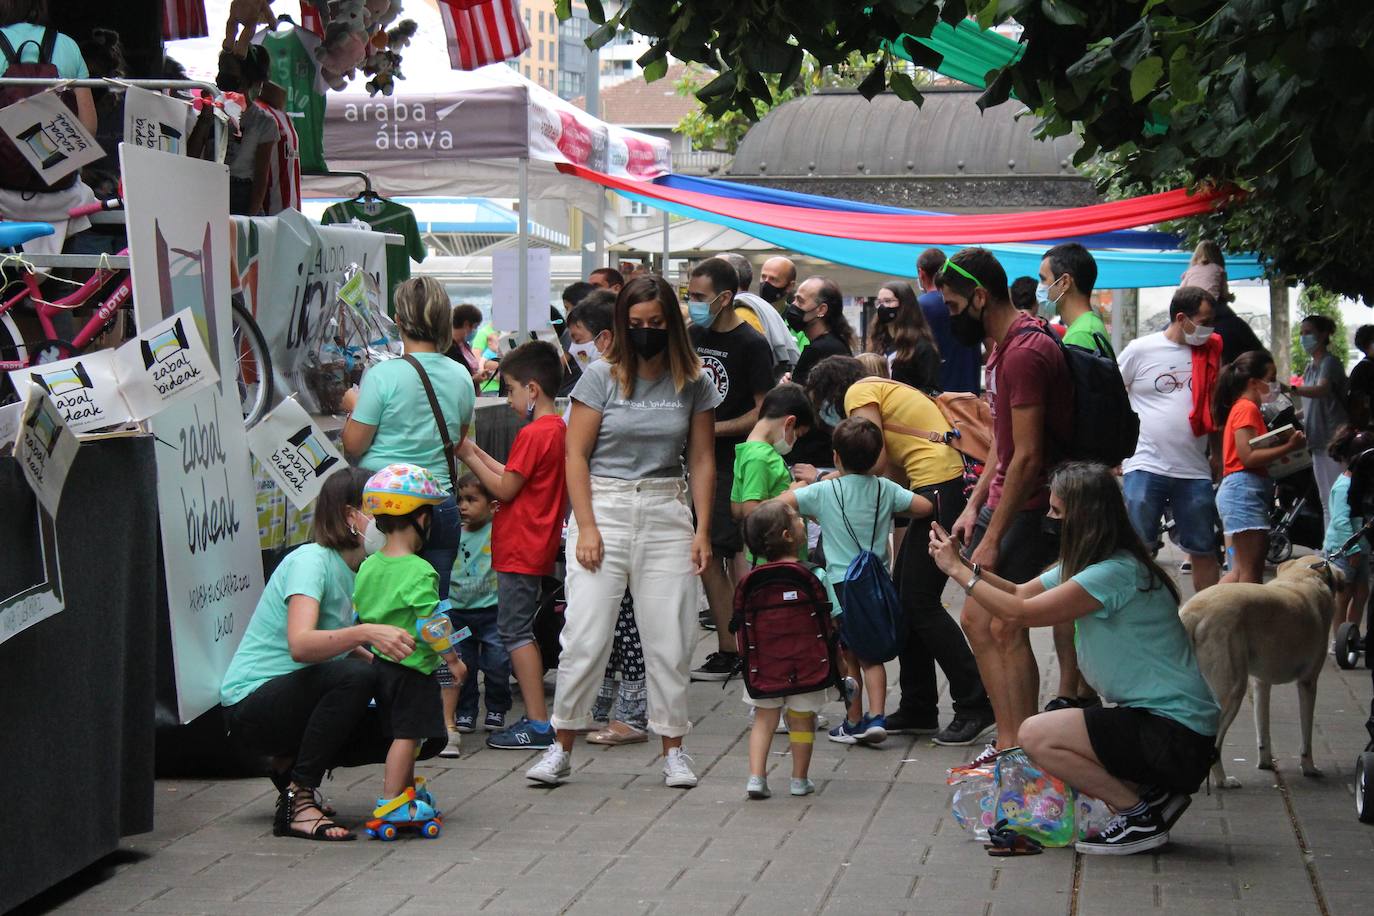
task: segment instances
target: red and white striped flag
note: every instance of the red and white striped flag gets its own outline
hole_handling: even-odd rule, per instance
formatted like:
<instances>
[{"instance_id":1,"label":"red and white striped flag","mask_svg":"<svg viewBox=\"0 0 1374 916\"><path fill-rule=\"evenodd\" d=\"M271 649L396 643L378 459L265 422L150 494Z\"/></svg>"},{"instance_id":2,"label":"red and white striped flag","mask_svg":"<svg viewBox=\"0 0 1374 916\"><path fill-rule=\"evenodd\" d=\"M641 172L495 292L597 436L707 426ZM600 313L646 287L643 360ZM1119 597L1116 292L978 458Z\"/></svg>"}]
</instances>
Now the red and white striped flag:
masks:
<instances>
[{"instance_id":1,"label":"red and white striped flag","mask_svg":"<svg viewBox=\"0 0 1374 916\"><path fill-rule=\"evenodd\" d=\"M170 40L204 37L209 34L207 16L203 0L163 0L163 39Z\"/></svg>"},{"instance_id":2,"label":"red and white striped flag","mask_svg":"<svg viewBox=\"0 0 1374 916\"><path fill-rule=\"evenodd\" d=\"M439 0L439 9L443 18L452 68L460 70L470 70L518 56L530 47L530 41L522 20L517 0Z\"/></svg>"},{"instance_id":3,"label":"red and white striped flag","mask_svg":"<svg viewBox=\"0 0 1374 916\"><path fill-rule=\"evenodd\" d=\"M308 0L300 0L301 27L323 38L324 34L324 26L316 5Z\"/></svg>"}]
</instances>

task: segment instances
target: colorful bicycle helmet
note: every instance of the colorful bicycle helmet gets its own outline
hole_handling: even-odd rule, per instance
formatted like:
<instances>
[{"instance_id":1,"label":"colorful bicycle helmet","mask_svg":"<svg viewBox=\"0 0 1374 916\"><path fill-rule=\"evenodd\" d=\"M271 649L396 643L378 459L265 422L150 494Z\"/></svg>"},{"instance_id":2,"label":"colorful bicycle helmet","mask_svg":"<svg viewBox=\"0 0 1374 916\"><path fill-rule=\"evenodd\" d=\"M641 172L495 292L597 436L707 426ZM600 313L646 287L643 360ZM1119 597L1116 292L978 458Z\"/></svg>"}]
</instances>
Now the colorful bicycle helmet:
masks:
<instances>
[{"instance_id":1,"label":"colorful bicycle helmet","mask_svg":"<svg viewBox=\"0 0 1374 916\"><path fill-rule=\"evenodd\" d=\"M423 467L407 464L392 464L373 474L366 482L363 493L363 511L373 515L406 515L424 506L432 506L443 502L449 496L440 487L431 473Z\"/></svg>"}]
</instances>

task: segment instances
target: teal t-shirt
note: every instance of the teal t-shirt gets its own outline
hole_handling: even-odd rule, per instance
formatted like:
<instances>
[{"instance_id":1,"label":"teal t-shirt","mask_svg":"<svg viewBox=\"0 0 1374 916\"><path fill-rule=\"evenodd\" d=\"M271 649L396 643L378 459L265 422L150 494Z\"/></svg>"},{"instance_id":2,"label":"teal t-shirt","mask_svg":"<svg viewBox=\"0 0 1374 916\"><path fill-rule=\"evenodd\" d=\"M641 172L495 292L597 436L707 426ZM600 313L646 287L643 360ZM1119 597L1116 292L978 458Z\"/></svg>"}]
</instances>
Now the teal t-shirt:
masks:
<instances>
[{"instance_id":1,"label":"teal t-shirt","mask_svg":"<svg viewBox=\"0 0 1374 916\"><path fill-rule=\"evenodd\" d=\"M1350 513L1349 494L1352 478L1343 472L1338 475L1330 491L1329 508L1331 520L1325 534L1323 550L1329 553L1337 550L1363 526L1363 518L1352 519ZM1368 550L1367 539L1362 538L1351 552L1352 557Z\"/></svg>"},{"instance_id":2,"label":"teal t-shirt","mask_svg":"<svg viewBox=\"0 0 1374 916\"><path fill-rule=\"evenodd\" d=\"M1122 706L1145 709L1171 719L1200 734L1216 735L1220 709L1200 671L1191 643L1178 615L1178 606L1169 590L1160 583L1150 589L1146 570L1135 558L1122 551L1079 572L1071 578L1103 606L1074 622L1078 663L1085 678L1105 699ZM1039 577L1047 591L1061 584L1057 565Z\"/></svg>"},{"instance_id":3,"label":"teal t-shirt","mask_svg":"<svg viewBox=\"0 0 1374 916\"><path fill-rule=\"evenodd\" d=\"M429 562L414 554L392 557L379 553L368 557L359 569L354 586L353 606L359 620L368 623L396 626L417 637L414 651L404 659L388 659L426 674L432 673L440 663L438 654L417 636L415 623L421 618L432 615L439 603L437 572ZM388 658L374 647L371 651L379 657Z\"/></svg>"},{"instance_id":4,"label":"teal t-shirt","mask_svg":"<svg viewBox=\"0 0 1374 916\"><path fill-rule=\"evenodd\" d=\"M334 630L349 626L353 623L352 602L355 574L337 551L309 542L290 552L276 569L266 586L222 681L220 702L227 707L239 702L268 680L308 666L292 659L287 639L287 607L292 595L301 595L315 599L320 605L317 630Z\"/></svg>"},{"instance_id":5,"label":"teal t-shirt","mask_svg":"<svg viewBox=\"0 0 1374 916\"><path fill-rule=\"evenodd\" d=\"M434 415L419 376L414 367L402 359L392 359L377 364L367 371L362 380L357 404L351 416L357 422L378 427L372 444L359 461L359 465L368 471L377 471L392 463L410 463L429 469L446 491L452 491L448 467ZM442 353L413 353L429 376L448 428L450 440L456 444L473 416L475 392L471 376L466 368Z\"/></svg>"},{"instance_id":6,"label":"teal t-shirt","mask_svg":"<svg viewBox=\"0 0 1374 916\"><path fill-rule=\"evenodd\" d=\"M846 474L795 490L800 513L815 520L822 529L826 569L830 582L842 582L850 564L864 548L873 551L885 565L889 562L888 537L893 513L910 510L913 493L888 479L866 475Z\"/></svg>"},{"instance_id":7,"label":"teal t-shirt","mask_svg":"<svg viewBox=\"0 0 1374 916\"><path fill-rule=\"evenodd\" d=\"M1110 342L1110 337L1104 323L1095 311L1090 309L1078 317L1067 329L1063 339L1063 343L1074 345L1097 352L1099 340L1108 353L1114 356Z\"/></svg>"},{"instance_id":8,"label":"teal t-shirt","mask_svg":"<svg viewBox=\"0 0 1374 916\"><path fill-rule=\"evenodd\" d=\"M89 79L89 72L80 49L75 40L59 32L55 39L51 62L56 66L59 77L70 79ZM14 48L20 61L32 63L38 61L40 48L44 33L44 27L30 23L16 23L0 29ZM8 62L0 55L0 76L7 70Z\"/></svg>"},{"instance_id":9,"label":"teal t-shirt","mask_svg":"<svg viewBox=\"0 0 1374 916\"><path fill-rule=\"evenodd\" d=\"M458 557L454 568L450 586L450 595L452 607L462 609L482 609L497 606L497 576L491 565L491 538L492 526L491 521L476 531L463 528Z\"/></svg>"}]
</instances>

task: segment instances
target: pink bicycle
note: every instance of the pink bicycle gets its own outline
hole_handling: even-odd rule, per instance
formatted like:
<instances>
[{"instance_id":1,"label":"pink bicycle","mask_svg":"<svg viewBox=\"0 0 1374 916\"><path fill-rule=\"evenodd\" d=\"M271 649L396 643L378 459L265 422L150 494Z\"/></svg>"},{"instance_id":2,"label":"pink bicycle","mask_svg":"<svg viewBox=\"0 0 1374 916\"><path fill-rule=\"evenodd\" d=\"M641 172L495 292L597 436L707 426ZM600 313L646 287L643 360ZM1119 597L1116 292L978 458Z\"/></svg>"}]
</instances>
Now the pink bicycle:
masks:
<instances>
[{"instance_id":1,"label":"pink bicycle","mask_svg":"<svg viewBox=\"0 0 1374 916\"><path fill-rule=\"evenodd\" d=\"M0 404L18 399L6 373L79 355L116 328L121 332L111 343L118 345L124 337L119 323L132 307L132 284L129 270L96 266L90 277L65 296L48 300L42 296L40 275L24 269L9 283L23 286L17 294L0 299ZM272 397L272 369L266 341L251 314L236 295L232 302L232 328L234 351L237 357L237 380L245 426L251 426L266 412ZM26 241L53 234L54 228L48 223L0 222L0 249L16 249ZM58 331L57 317L88 306L96 307L79 331L68 340ZM38 334L24 334L13 313L20 304L28 302L37 321ZM116 199L82 206L71 211L72 218L120 208L121 202ZM128 256L127 248L118 254Z\"/></svg>"}]
</instances>

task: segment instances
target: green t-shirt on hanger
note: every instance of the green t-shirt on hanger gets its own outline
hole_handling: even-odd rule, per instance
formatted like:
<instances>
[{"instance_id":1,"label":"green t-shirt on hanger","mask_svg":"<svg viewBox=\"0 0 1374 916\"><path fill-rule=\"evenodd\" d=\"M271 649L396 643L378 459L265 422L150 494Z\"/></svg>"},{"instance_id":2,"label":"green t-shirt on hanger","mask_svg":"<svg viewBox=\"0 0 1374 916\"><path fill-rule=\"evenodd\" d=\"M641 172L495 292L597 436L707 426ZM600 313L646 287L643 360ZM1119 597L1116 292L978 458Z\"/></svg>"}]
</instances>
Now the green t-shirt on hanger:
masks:
<instances>
[{"instance_id":1,"label":"green t-shirt on hanger","mask_svg":"<svg viewBox=\"0 0 1374 916\"><path fill-rule=\"evenodd\" d=\"M348 200L330 206L322 215L322 224L346 223L355 219L367 224L373 231L399 234L406 240L403 246L388 245L386 250L388 314L394 314L393 293L396 286L411 276L410 261L422 262L427 254L413 212L403 205L380 198L369 200Z\"/></svg>"},{"instance_id":2,"label":"green t-shirt on hanger","mask_svg":"<svg viewBox=\"0 0 1374 916\"><path fill-rule=\"evenodd\" d=\"M270 80L286 90L285 110L291 118L299 139L299 164L303 172L326 170L323 140L327 85L323 82L315 52L321 42L320 38L307 30L295 27L278 27L260 32L253 40L266 48L271 57Z\"/></svg>"}]
</instances>

